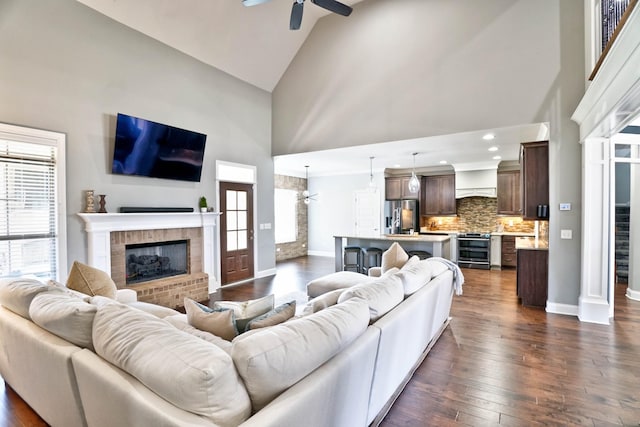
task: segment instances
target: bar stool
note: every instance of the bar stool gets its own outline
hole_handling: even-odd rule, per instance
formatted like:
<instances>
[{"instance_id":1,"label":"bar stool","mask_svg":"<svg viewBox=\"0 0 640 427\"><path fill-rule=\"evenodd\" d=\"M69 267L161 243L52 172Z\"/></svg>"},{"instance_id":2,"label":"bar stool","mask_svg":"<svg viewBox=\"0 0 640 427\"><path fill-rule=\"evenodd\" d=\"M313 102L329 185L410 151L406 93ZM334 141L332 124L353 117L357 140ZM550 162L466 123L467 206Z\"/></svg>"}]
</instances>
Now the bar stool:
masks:
<instances>
[{"instance_id":1,"label":"bar stool","mask_svg":"<svg viewBox=\"0 0 640 427\"><path fill-rule=\"evenodd\" d=\"M363 255L363 267L362 272L366 274L371 267L377 267L381 266L382 256L383 250L379 248L371 247L362 249Z\"/></svg>"},{"instance_id":2,"label":"bar stool","mask_svg":"<svg viewBox=\"0 0 640 427\"><path fill-rule=\"evenodd\" d=\"M344 246L344 263L343 270L348 271L362 272L362 249L358 246Z\"/></svg>"},{"instance_id":3,"label":"bar stool","mask_svg":"<svg viewBox=\"0 0 640 427\"><path fill-rule=\"evenodd\" d=\"M409 251L407 252L409 256L409 257L416 256L417 256L422 260L432 257L432 254L426 251L418 250L412 250L414 251Z\"/></svg>"}]
</instances>

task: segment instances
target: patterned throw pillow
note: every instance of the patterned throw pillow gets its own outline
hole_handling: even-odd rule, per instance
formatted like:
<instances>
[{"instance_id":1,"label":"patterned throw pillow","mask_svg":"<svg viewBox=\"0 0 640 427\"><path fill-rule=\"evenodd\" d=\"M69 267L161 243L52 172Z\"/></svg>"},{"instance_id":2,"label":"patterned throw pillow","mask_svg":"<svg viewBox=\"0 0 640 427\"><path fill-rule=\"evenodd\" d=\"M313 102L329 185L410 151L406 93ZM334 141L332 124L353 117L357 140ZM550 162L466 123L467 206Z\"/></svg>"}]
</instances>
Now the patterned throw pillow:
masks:
<instances>
[{"instance_id":1,"label":"patterned throw pillow","mask_svg":"<svg viewBox=\"0 0 640 427\"><path fill-rule=\"evenodd\" d=\"M202 331L205 331L224 339L230 341L238 334L233 310L227 308L215 309L211 309L189 298L184 298L184 305L187 316L187 322L192 326Z\"/></svg>"},{"instance_id":2,"label":"patterned throw pillow","mask_svg":"<svg viewBox=\"0 0 640 427\"><path fill-rule=\"evenodd\" d=\"M242 302L232 301L215 301L213 305L213 309L230 309L234 311L238 331L244 331L248 322L256 317L264 314L274 309L274 295L269 295L262 298Z\"/></svg>"},{"instance_id":3,"label":"patterned throw pillow","mask_svg":"<svg viewBox=\"0 0 640 427\"><path fill-rule=\"evenodd\" d=\"M251 330L272 326L285 322L294 316L296 311L296 301L292 301L283 304L266 313L255 318L248 322L245 329L245 332Z\"/></svg>"},{"instance_id":4,"label":"patterned throw pillow","mask_svg":"<svg viewBox=\"0 0 640 427\"><path fill-rule=\"evenodd\" d=\"M74 261L66 283L68 288L78 291L90 296L94 296L99 295L114 299L116 298L117 287L109 275L103 271L78 262Z\"/></svg>"}]
</instances>

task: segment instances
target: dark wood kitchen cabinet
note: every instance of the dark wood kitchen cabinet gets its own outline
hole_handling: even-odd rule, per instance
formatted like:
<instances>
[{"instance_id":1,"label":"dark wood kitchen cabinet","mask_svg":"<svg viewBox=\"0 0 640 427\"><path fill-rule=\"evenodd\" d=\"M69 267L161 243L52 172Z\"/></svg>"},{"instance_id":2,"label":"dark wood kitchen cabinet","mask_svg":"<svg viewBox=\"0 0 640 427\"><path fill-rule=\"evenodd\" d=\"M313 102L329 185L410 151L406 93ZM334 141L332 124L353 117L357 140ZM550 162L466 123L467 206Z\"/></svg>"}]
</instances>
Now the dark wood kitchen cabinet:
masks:
<instances>
[{"instance_id":1,"label":"dark wood kitchen cabinet","mask_svg":"<svg viewBox=\"0 0 640 427\"><path fill-rule=\"evenodd\" d=\"M423 176L421 182L420 213L424 216L435 216L456 215L455 185L455 174L448 174L446 175Z\"/></svg>"},{"instance_id":2,"label":"dark wood kitchen cabinet","mask_svg":"<svg viewBox=\"0 0 640 427\"><path fill-rule=\"evenodd\" d=\"M522 215L523 219L527 220L548 219L549 193L548 141L540 141L538 142L522 143L520 155L521 175L521 185ZM538 216L538 206L546 206L547 210L547 217L542 217Z\"/></svg>"},{"instance_id":3,"label":"dark wood kitchen cabinet","mask_svg":"<svg viewBox=\"0 0 640 427\"><path fill-rule=\"evenodd\" d=\"M504 171L498 171L497 176L497 215L509 215L518 216L522 214L521 204L520 183L520 170L508 170Z\"/></svg>"},{"instance_id":4,"label":"dark wood kitchen cabinet","mask_svg":"<svg viewBox=\"0 0 640 427\"><path fill-rule=\"evenodd\" d=\"M528 249L517 249L517 296L520 298L523 305L528 306L545 307L547 298L548 276L548 250Z\"/></svg>"},{"instance_id":5,"label":"dark wood kitchen cabinet","mask_svg":"<svg viewBox=\"0 0 640 427\"><path fill-rule=\"evenodd\" d=\"M421 194L418 192L414 193L409 191L408 184L410 179L410 175L409 177L387 177L385 180L385 200L393 200L410 199L417 200Z\"/></svg>"}]
</instances>

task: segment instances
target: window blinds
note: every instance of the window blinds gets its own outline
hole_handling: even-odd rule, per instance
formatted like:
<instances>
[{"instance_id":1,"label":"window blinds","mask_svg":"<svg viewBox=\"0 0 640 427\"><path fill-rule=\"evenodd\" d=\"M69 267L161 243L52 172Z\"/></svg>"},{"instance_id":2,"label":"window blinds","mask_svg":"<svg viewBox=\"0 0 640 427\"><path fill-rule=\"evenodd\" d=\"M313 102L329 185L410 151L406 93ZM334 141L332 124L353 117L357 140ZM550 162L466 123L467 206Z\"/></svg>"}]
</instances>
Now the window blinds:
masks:
<instances>
[{"instance_id":1,"label":"window blinds","mask_svg":"<svg viewBox=\"0 0 640 427\"><path fill-rule=\"evenodd\" d=\"M0 139L0 276L14 276L31 274L44 278L57 278L57 259L56 182L56 147L50 144L10 140L5 138Z\"/></svg>"}]
</instances>

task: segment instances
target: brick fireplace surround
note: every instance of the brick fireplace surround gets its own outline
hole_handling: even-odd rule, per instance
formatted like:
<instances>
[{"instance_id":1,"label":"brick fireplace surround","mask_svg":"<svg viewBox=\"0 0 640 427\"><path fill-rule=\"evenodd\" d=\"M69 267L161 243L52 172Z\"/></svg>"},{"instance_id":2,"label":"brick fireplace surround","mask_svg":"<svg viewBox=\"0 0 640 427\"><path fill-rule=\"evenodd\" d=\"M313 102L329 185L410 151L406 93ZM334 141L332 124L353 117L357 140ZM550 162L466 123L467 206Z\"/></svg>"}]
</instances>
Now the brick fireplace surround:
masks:
<instances>
[{"instance_id":1,"label":"brick fireplace surround","mask_svg":"<svg viewBox=\"0 0 640 427\"><path fill-rule=\"evenodd\" d=\"M93 214L79 213L85 224L88 251L87 264L109 273L118 287L136 290L139 300L173 308L181 307L185 296L198 301L208 300L210 293L214 292L218 286L215 276L214 230L218 213L115 213ZM165 242L177 240L188 240L188 273L127 286L126 279L125 246L130 244Z\"/></svg>"}]
</instances>

